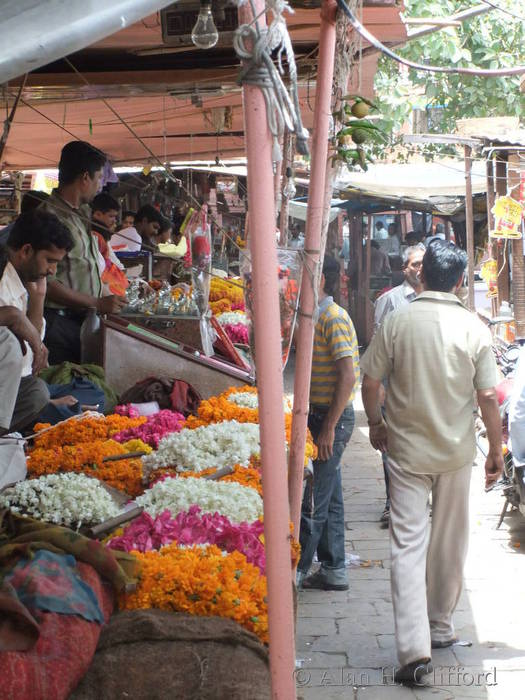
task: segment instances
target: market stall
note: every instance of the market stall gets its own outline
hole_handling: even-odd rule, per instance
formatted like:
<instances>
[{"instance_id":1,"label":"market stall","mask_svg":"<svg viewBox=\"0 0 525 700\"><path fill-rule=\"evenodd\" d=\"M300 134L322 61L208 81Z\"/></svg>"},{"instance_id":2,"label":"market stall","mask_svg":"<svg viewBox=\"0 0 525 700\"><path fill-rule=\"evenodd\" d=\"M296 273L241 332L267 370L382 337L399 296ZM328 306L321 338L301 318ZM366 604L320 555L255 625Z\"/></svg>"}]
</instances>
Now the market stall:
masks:
<instances>
[{"instance_id":1,"label":"market stall","mask_svg":"<svg viewBox=\"0 0 525 700\"><path fill-rule=\"evenodd\" d=\"M160 410L148 416L139 415L140 405L120 405L112 415L89 414L55 425L38 425L29 449L27 479L0 492L0 507L27 518L26 532L35 527L34 548L37 554L48 551L47 534L52 523L53 541L76 542L73 551L65 546L53 565L60 572L73 557L86 562L85 548L108 560L83 580L83 589L90 588L108 620L111 609L134 611L163 610L199 617L213 616L234 621L228 632L237 636L237 646L255 650L265 660L264 645L268 637L259 424L258 391L250 386L229 389L201 402L194 415L185 416L172 410ZM23 657L16 645L10 652L0 655L0 671L7 687L16 687L18 696L37 699L49 668L47 663L34 667L39 658L34 654ZM62 675L56 698L71 693L92 661L99 629L93 621L86 625L95 642L82 652L80 665L61 664ZM40 598L28 600L16 586L15 599L33 615L39 610L38 645L46 645L53 659L63 641L49 638L45 621L51 613ZM114 680L111 673L91 681L89 673L74 697L91 697L86 690L95 682L103 697ZM133 691L137 668L133 665L118 687L136 698L148 697ZM21 534L21 524L3 521L3 535L15 543ZM102 594L99 580L113 580L118 595ZM298 556L298 543L290 532L290 568ZM12 552L13 569L20 578L24 564L16 555L16 547ZM249 692L249 697L270 697L267 685ZM305 463L316 455L311 437L307 440ZM184 681L184 652L176 675L179 686ZM291 405L285 405L288 441L291 428ZM11 673L12 668L32 670L16 680ZM234 687L233 678L223 671L225 687ZM41 572L32 572L33 581L44 586ZM267 661L255 663L264 678ZM0 548L4 568L10 556ZM62 592L65 607L73 596ZM120 661L129 666L125 654ZM48 530L38 529L49 522Z\"/></svg>"}]
</instances>

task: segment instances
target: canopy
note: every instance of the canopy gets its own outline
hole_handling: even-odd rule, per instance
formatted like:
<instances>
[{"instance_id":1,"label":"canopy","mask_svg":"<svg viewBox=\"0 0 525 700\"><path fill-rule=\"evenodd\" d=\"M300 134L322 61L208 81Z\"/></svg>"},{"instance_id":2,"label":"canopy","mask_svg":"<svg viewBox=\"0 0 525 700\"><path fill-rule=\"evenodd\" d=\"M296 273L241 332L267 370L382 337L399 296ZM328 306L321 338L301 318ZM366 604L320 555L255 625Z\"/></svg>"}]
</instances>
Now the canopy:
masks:
<instances>
[{"instance_id":1,"label":"canopy","mask_svg":"<svg viewBox=\"0 0 525 700\"><path fill-rule=\"evenodd\" d=\"M380 211L383 202L385 207L398 206L405 208L451 215L462 207L465 194L465 173L464 162L451 159L445 159L421 164L381 164L371 165L367 172L357 172L346 170L336 179L334 190L341 199L349 200L365 210ZM485 160L474 160L472 166L472 190L474 195L486 193Z\"/></svg>"},{"instance_id":2,"label":"canopy","mask_svg":"<svg viewBox=\"0 0 525 700\"><path fill-rule=\"evenodd\" d=\"M20 170L56 167L63 144L75 138L89 141L108 154L114 164L157 164L156 158L165 161L225 159L244 155L244 131L241 89L238 84L239 60L234 51L231 36L237 22L235 8L226 7L226 19L232 25L220 35L219 43L207 52L194 47L188 34L199 10L199 0L181 0L161 12L155 11L172 4L163 0L5 0L0 25L0 67L3 80L10 78L5 94L12 106L24 74L30 69L3 156L3 169ZM320 10L311 0L291 0L296 13L285 15L296 58L301 111L305 128L312 128ZM396 0L364 0L363 21L369 30L383 42L398 42L407 38ZM378 53L365 54L348 90L372 97ZM141 144L127 128L127 123L142 140ZM58 58L69 53L70 64Z\"/></svg>"}]
</instances>

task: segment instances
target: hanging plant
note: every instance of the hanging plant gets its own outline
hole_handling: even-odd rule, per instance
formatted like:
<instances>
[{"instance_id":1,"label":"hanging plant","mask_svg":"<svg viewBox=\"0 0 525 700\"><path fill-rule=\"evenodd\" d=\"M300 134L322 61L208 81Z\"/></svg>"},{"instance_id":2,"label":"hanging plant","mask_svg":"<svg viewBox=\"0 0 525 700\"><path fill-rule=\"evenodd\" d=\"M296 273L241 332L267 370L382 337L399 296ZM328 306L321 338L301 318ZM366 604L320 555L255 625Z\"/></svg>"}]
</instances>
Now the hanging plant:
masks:
<instances>
[{"instance_id":1,"label":"hanging plant","mask_svg":"<svg viewBox=\"0 0 525 700\"><path fill-rule=\"evenodd\" d=\"M384 130L375 123L366 118L372 110L377 111L377 106L369 100L359 95L347 95L342 98L341 109L333 116L344 125L335 135L335 152L333 156L333 163L342 162L351 168L360 167L366 171L369 163L374 161L366 145L371 146L386 142L388 138Z\"/></svg>"}]
</instances>

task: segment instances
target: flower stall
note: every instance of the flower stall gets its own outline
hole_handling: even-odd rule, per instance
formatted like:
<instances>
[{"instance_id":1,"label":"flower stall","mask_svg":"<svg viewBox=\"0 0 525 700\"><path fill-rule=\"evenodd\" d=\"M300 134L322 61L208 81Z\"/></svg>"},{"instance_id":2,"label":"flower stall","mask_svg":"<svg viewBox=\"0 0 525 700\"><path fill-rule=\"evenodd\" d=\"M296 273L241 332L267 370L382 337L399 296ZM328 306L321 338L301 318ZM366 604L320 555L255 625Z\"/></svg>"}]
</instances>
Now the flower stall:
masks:
<instances>
[{"instance_id":1,"label":"flower stall","mask_svg":"<svg viewBox=\"0 0 525 700\"><path fill-rule=\"evenodd\" d=\"M52 426L37 423L28 454L28 478L0 492L0 508L24 518L65 527L93 538L97 533L105 552L132 556L137 565L136 586L119 590L115 607L121 611L155 610L177 612L199 617L217 617L229 620L255 635L264 646L268 643L267 589L260 451L258 389L249 385L231 388L202 402L195 414L185 417L174 411L162 410L149 416L139 416L132 405L118 406L114 415L87 413ZM290 569L298 559L299 547L290 525ZM315 447L309 434L305 460L315 457ZM291 408L285 401L288 440L291 428Z\"/></svg>"}]
</instances>

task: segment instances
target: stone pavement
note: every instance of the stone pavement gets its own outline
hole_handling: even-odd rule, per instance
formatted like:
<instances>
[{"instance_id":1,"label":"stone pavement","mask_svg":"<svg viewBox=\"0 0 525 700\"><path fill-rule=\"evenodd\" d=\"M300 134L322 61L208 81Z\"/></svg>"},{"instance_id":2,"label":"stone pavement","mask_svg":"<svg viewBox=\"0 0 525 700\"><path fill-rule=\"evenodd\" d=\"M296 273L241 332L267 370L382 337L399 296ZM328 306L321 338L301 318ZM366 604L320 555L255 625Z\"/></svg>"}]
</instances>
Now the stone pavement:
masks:
<instances>
[{"instance_id":1,"label":"stone pavement","mask_svg":"<svg viewBox=\"0 0 525 700\"><path fill-rule=\"evenodd\" d=\"M356 401L356 429L343 457L343 481L346 515L346 553L360 556L363 564L349 568L350 588L348 592L303 591L299 593L297 636L297 695L304 700L471 700L524 700L525 694L525 518L518 513L507 516L499 531L495 527L503 500L498 493L485 493L483 489L483 471L481 463L474 468L471 492L471 538L464 591L455 615L456 630L460 640L472 640L472 647L457 646L433 652L434 675L427 677L434 687L409 689L391 684L392 668L397 664L389 575L390 560L388 530L381 530L377 521L384 506L384 487L380 456L369 446L365 415L361 405Z\"/></svg>"}]
</instances>

